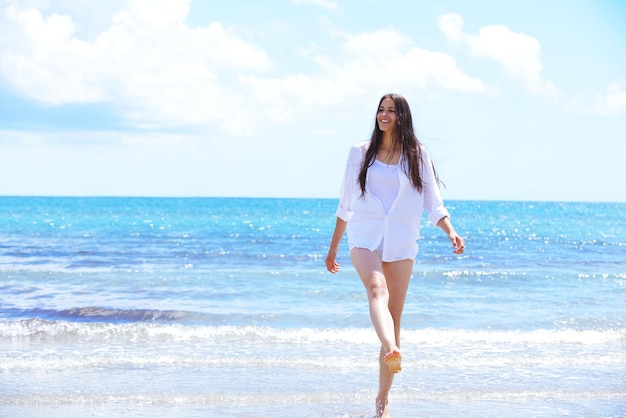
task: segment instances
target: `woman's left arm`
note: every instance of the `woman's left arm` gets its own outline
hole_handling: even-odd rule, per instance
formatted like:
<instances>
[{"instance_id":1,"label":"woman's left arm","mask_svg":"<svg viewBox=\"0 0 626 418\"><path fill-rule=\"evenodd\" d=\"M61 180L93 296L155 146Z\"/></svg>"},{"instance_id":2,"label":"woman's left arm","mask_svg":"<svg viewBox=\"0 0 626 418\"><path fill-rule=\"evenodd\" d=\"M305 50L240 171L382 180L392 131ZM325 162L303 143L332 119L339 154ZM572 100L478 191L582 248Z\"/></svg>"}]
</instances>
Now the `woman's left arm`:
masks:
<instances>
[{"instance_id":1,"label":"woman's left arm","mask_svg":"<svg viewBox=\"0 0 626 418\"><path fill-rule=\"evenodd\" d=\"M448 216L445 216L438 221L437 226L443 230L448 236L452 243L454 248L452 253L459 254L463 254L464 250L464 242L463 238L458 235L452 225Z\"/></svg>"}]
</instances>

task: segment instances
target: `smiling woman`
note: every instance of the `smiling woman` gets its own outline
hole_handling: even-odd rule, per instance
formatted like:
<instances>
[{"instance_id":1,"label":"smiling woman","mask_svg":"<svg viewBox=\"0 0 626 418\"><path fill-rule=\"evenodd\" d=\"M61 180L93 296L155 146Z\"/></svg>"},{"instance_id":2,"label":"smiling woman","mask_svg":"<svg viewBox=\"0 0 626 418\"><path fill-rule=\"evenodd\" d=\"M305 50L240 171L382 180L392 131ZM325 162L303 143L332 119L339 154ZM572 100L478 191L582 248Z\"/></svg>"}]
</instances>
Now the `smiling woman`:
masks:
<instances>
[{"instance_id":1,"label":"smiling woman","mask_svg":"<svg viewBox=\"0 0 626 418\"><path fill-rule=\"evenodd\" d=\"M337 260L339 245L347 229L351 260L364 285L368 298L370 318L381 344L379 359L379 390L376 400L376 417L388 417L388 397L395 374L401 371L400 332L401 318L415 258L417 254L422 212L426 212L432 223L444 230L453 245L455 254L464 254L464 240L457 234L449 220L450 215L440 197L438 179L428 153L415 135L410 108L405 98L397 94L386 94L380 100L376 116L376 122L370 141L358 143L351 149L346 166L335 226L325 263L329 273L338 274L340 266Z\"/></svg>"}]
</instances>

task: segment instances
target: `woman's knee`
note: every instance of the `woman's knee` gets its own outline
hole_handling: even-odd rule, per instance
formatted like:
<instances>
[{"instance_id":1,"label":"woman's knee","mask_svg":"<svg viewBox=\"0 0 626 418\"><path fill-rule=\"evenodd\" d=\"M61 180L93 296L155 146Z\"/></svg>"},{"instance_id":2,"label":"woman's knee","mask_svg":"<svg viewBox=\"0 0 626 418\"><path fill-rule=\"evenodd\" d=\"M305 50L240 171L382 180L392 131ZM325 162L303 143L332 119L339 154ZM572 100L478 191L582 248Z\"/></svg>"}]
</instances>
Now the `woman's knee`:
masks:
<instances>
[{"instance_id":1,"label":"woman's knee","mask_svg":"<svg viewBox=\"0 0 626 418\"><path fill-rule=\"evenodd\" d=\"M367 285L368 289L367 290L372 298L382 298L389 299L389 293L386 282L385 277L381 273L377 272L373 272Z\"/></svg>"}]
</instances>

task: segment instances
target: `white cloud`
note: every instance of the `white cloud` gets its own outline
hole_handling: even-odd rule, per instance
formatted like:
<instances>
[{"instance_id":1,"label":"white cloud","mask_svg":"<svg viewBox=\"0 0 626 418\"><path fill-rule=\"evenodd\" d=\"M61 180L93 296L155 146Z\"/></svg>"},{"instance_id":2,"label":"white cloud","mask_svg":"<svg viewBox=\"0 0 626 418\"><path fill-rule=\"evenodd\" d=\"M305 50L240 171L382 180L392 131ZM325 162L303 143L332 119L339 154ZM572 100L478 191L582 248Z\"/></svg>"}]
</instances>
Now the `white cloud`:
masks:
<instances>
[{"instance_id":1,"label":"white cloud","mask_svg":"<svg viewBox=\"0 0 626 418\"><path fill-rule=\"evenodd\" d=\"M497 94L496 90L479 79L465 74L452 57L443 53L429 51L412 45L411 38L393 29L387 29L374 32L354 35L343 35L341 57L329 56L315 49L309 58L319 66L316 73L295 75L278 78L270 78L251 76L243 80L251 86L255 98L260 101L264 101L278 109L287 102L298 100L311 107L339 105L362 96L370 96L372 91L437 91L444 90L474 93Z\"/></svg>"},{"instance_id":2,"label":"white cloud","mask_svg":"<svg viewBox=\"0 0 626 418\"><path fill-rule=\"evenodd\" d=\"M594 113L609 115L615 115L621 113L626 113L626 88L615 82L614 83L610 83L605 92L596 96L593 108Z\"/></svg>"},{"instance_id":3,"label":"white cloud","mask_svg":"<svg viewBox=\"0 0 626 418\"><path fill-rule=\"evenodd\" d=\"M67 102L90 102L104 100L108 95L101 85L94 83L93 71L97 68L97 58L89 44L71 37L74 27L71 17L53 14L46 20L37 9L18 10L13 4L6 9L6 16L9 23L19 27L23 35L21 39L5 42L0 57L0 69L16 90L27 96L49 104L57 104Z\"/></svg>"},{"instance_id":4,"label":"white cloud","mask_svg":"<svg viewBox=\"0 0 626 418\"><path fill-rule=\"evenodd\" d=\"M543 67L541 60L541 48L537 39L522 33L515 33L505 26L501 25L486 26L480 29L477 35L467 34L463 32L464 21L459 15L452 13L441 16L439 20L440 30L451 40L465 45L472 55L489 58L497 62L507 76L522 83L532 93L556 98L558 94L556 87L548 80L543 79L541 74Z\"/></svg>"},{"instance_id":5,"label":"white cloud","mask_svg":"<svg viewBox=\"0 0 626 418\"><path fill-rule=\"evenodd\" d=\"M16 3L9 3L0 24L4 26L0 56L0 70L3 76L17 92L25 96L51 105L111 101L121 108L129 122L142 126L158 126L200 124L217 124L222 131L244 134L254 128L249 124L259 117L242 118L247 124L226 117L232 109L254 113L232 80L234 72L264 72L270 70L273 64L262 48L237 36L216 22L202 28L190 28L185 23L190 1L160 0L157 5L154 1L134 0L114 14L110 27L88 41L76 37L76 25L70 16L52 13L46 17L36 8L21 9Z\"/></svg>"},{"instance_id":6,"label":"white cloud","mask_svg":"<svg viewBox=\"0 0 626 418\"><path fill-rule=\"evenodd\" d=\"M357 80L364 84L369 82L383 86L391 84L400 85L409 88L427 90L431 88L476 93L488 93L493 90L477 78L465 74L452 57L443 53L430 51L412 45L411 40L403 34L392 29L387 29L374 32L348 36L344 49L347 60L334 70L347 80Z\"/></svg>"},{"instance_id":7,"label":"white cloud","mask_svg":"<svg viewBox=\"0 0 626 418\"><path fill-rule=\"evenodd\" d=\"M144 129L195 125L234 135L249 135L274 123L293 123L314 117L319 106L342 106L350 99L370 98L373 91L452 91L493 94L498 92L478 78L466 74L450 55L417 47L409 37L393 29L357 34L340 34L337 39L341 50L337 55L318 49L306 54L294 49L294 56L312 62L306 73L282 74L263 48L217 22L193 28L186 24L190 0L132 0L111 15L109 23L99 32L80 37L79 24L72 16L33 7L22 7L16 2L7 2L0 24L0 73L18 94L51 105L71 103L110 102L127 123Z\"/></svg>"},{"instance_id":8,"label":"white cloud","mask_svg":"<svg viewBox=\"0 0 626 418\"><path fill-rule=\"evenodd\" d=\"M464 23L463 19L458 14L450 13L440 17L438 23L440 30L450 39L456 41L462 41L465 36L462 31Z\"/></svg>"},{"instance_id":9,"label":"white cloud","mask_svg":"<svg viewBox=\"0 0 626 418\"><path fill-rule=\"evenodd\" d=\"M565 102L565 108L571 112L583 114L591 114L605 116L619 116L626 113L626 87L623 83L615 82L610 82L605 90L594 95L590 94L580 94L571 98Z\"/></svg>"}]
</instances>

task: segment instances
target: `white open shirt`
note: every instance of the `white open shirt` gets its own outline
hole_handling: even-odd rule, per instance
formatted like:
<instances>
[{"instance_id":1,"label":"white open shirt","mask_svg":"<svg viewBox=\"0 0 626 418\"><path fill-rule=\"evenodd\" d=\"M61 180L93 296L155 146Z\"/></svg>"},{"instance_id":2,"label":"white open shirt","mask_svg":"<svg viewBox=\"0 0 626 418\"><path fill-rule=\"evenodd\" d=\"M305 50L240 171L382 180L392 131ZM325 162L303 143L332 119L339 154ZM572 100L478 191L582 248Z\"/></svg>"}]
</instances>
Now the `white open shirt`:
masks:
<instances>
[{"instance_id":1,"label":"white open shirt","mask_svg":"<svg viewBox=\"0 0 626 418\"><path fill-rule=\"evenodd\" d=\"M373 251L377 249L384 238L382 257L383 262L389 262L415 258L418 251L417 240L420 236L420 225L423 212L425 210L432 224L436 226L443 217L450 216L443 203L435 177L429 153L424 147L421 148L422 158L420 165L420 173L423 183L423 189L421 193L414 188L405 172L409 170L406 162L401 158L402 169L397 170L400 185L396 199L386 214L380 199L368 192L369 175L366 181L366 193L362 196L358 181L358 175L370 141L364 141L354 145L349 152L336 216L347 222L347 231L350 248L359 247Z\"/></svg>"}]
</instances>

